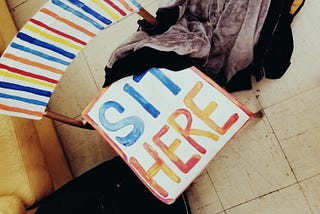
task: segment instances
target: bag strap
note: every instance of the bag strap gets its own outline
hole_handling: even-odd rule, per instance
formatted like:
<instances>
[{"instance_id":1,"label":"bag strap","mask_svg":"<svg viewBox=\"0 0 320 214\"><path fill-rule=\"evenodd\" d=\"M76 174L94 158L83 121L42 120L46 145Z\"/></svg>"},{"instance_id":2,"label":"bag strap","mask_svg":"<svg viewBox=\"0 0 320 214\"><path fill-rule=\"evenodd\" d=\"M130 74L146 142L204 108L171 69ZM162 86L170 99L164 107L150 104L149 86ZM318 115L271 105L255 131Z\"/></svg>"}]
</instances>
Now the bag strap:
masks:
<instances>
[{"instance_id":1,"label":"bag strap","mask_svg":"<svg viewBox=\"0 0 320 214\"><path fill-rule=\"evenodd\" d=\"M290 13L292 16L295 16L300 10L304 4L305 2L305 0L294 0L291 6Z\"/></svg>"}]
</instances>

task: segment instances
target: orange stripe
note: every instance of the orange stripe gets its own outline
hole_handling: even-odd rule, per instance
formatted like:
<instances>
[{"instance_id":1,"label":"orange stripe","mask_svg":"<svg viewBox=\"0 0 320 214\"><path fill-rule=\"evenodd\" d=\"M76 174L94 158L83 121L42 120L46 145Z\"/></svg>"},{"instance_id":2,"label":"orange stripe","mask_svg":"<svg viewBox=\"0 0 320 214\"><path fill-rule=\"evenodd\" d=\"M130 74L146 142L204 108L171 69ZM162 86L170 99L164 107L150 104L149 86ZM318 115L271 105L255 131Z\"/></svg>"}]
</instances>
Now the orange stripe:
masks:
<instances>
[{"instance_id":1,"label":"orange stripe","mask_svg":"<svg viewBox=\"0 0 320 214\"><path fill-rule=\"evenodd\" d=\"M78 25L74 23L69 20L65 19L66 18L61 17L55 13L45 8L42 8L40 11L60 21L80 31L88 35L89 36L94 37L97 35L93 33Z\"/></svg>"},{"instance_id":2,"label":"orange stripe","mask_svg":"<svg viewBox=\"0 0 320 214\"><path fill-rule=\"evenodd\" d=\"M36 67L53 72L53 73L62 74L64 73L64 71L57 69L53 67L49 66L36 62L20 57L16 56L12 54L7 53L3 55L5 57L13 60L18 61L22 63Z\"/></svg>"},{"instance_id":3,"label":"orange stripe","mask_svg":"<svg viewBox=\"0 0 320 214\"><path fill-rule=\"evenodd\" d=\"M7 111L13 112L22 113L34 116L41 117L44 115L40 112L33 111L19 108L15 107L12 107L0 104L0 109Z\"/></svg>"},{"instance_id":4,"label":"orange stripe","mask_svg":"<svg viewBox=\"0 0 320 214\"><path fill-rule=\"evenodd\" d=\"M118 0L128 11L133 12L135 11L130 7L128 3L123 0Z\"/></svg>"}]
</instances>

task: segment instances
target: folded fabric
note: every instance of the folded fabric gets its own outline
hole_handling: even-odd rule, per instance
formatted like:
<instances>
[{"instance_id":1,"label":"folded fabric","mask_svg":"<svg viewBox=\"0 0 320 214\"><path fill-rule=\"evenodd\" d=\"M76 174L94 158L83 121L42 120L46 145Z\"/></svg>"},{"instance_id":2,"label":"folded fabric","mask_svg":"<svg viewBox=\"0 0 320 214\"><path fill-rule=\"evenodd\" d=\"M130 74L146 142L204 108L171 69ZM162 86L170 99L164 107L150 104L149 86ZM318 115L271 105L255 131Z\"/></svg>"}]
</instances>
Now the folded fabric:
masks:
<instances>
[{"instance_id":1,"label":"folded fabric","mask_svg":"<svg viewBox=\"0 0 320 214\"><path fill-rule=\"evenodd\" d=\"M176 70L192 65L197 67L229 92L252 89L251 78L253 74L258 82L263 78L277 79L283 76L289 66L294 44L290 25L293 18L303 6L304 0L264 0L260 1L248 0L208 0L204 1L190 0L178 0L174 1L160 0L157 15L158 24L154 26L149 25L145 20L139 20L140 30L132 35L113 52L106 66L106 79L105 86L123 77L140 73L152 67L161 67ZM132 59L138 60L133 63Z\"/></svg>"},{"instance_id":2,"label":"folded fabric","mask_svg":"<svg viewBox=\"0 0 320 214\"><path fill-rule=\"evenodd\" d=\"M179 13L175 16L170 13L170 15L178 18L177 22L169 23L170 27L164 32L160 34L150 35L144 31L139 31L133 34L116 49L111 56L107 64L107 68L111 68L115 62L144 47L152 48L160 51L167 52L173 51L179 55L187 56L193 59L198 59L199 65L197 65L203 72L213 79L219 74L224 76L227 82L237 71L249 66L253 59L253 48L257 41L269 8L270 0L254 1L256 0L208 0L204 1L194 0L184 0L166 1L162 0L159 4L159 10L172 12L172 10Z\"/></svg>"}]
</instances>

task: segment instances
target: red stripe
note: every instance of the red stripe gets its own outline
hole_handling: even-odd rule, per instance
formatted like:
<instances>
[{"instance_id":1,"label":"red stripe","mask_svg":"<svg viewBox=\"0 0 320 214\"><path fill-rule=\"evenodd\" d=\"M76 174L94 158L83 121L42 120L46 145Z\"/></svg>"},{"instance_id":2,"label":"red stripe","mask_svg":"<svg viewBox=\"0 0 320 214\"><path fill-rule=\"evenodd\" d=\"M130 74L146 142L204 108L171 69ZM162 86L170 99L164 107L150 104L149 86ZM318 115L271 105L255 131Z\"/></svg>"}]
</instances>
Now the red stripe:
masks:
<instances>
[{"instance_id":1,"label":"red stripe","mask_svg":"<svg viewBox=\"0 0 320 214\"><path fill-rule=\"evenodd\" d=\"M28 72L15 68L2 64L0 64L0 68L4 69L13 73L19 74L25 76L26 76L37 79L52 83L57 84L58 82L57 80L51 79L50 78L39 75L38 75Z\"/></svg>"},{"instance_id":2,"label":"red stripe","mask_svg":"<svg viewBox=\"0 0 320 214\"><path fill-rule=\"evenodd\" d=\"M45 28L52 32L53 32L64 37L72 40L80 44L85 46L86 44L87 46L87 43L68 34L64 33L45 24L39 21L32 18L29 21L37 25Z\"/></svg>"},{"instance_id":3,"label":"red stripe","mask_svg":"<svg viewBox=\"0 0 320 214\"><path fill-rule=\"evenodd\" d=\"M128 15L120 8L112 2L109 0L103 0L116 10L123 16L124 16Z\"/></svg>"}]
</instances>

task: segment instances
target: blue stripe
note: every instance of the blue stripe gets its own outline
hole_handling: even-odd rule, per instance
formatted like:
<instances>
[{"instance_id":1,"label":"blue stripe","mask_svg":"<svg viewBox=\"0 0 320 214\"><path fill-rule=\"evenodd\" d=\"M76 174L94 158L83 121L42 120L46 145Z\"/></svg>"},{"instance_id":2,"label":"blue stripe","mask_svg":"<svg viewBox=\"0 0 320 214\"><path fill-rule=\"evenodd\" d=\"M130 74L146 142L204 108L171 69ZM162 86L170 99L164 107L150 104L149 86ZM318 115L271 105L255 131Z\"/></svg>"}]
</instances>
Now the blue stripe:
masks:
<instances>
[{"instance_id":1,"label":"blue stripe","mask_svg":"<svg viewBox=\"0 0 320 214\"><path fill-rule=\"evenodd\" d=\"M9 99L20 101L31 104L42 106L47 106L47 103L40 101L32 99L24 98L22 97L9 95L0 93L0 98L4 98Z\"/></svg>"},{"instance_id":2,"label":"blue stripe","mask_svg":"<svg viewBox=\"0 0 320 214\"><path fill-rule=\"evenodd\" d=\"M105 28L102 26L101 25L90 18L86 16L80 12L70 7L62 2L58 0L52 0L53 3L58 6L69 12L88 22L100 30L102 30Z\"/></svg>"},{"instance_id":3,"label":"blue stripe","mask_svg":"<svg viewBox=\"0 0 320 214\"><path fill-rule=\"evenodd\" d=\"M140 94L132 87L128 84L125 84L124 87L124 91L126 92L134 98L145 110L155 118L157 118L160 114L160 112L149 102Z\"/></svg>"},{"instance_id":4,"label":"blue stripe","mask_svg":"<svg viewBox=\"0 0 320 214\"><path fill-rule=\"evenodd\" d=\"M63 65L69 66L70 64L71 63L60 59L46 54L36 50L31 49L27 47L20 45L16 43L13 42L9 45L13 48L18 49L25 52L35 55L48 60L51 61L56 62Z\"/></svg>"},{"instance_id":5,"label":"blue stripe","mask_svg":"<svg viewBox=\"0 0 320 214\"><path fill-rule=\"evenodd\" d=\"M51 97L52 93L49 91L38 89L30 87L20 85L12 83L2 82L0 82L0 88L10 89L20 91L22 91L38 95L46 97Z\"/></svg>"},{"instance_id":6,"label":"blue stripe","mask_svg":"<svg viewBox=\"0 0 320 214\"><path fill-rule=\"evenodd\" d=\"M159 69L157 68L151 68L150 71L153 75L157 77L161 82L163 84L175 95L177 95L181 90L181 88L177 85L168 77Z\"/></svg>"},{"instance_id":7,"label":"blue stripe","mask_svg":"<svg viewBox=\"0 0 320 214\"><path fill-rule=\"evenodd\" d=\"M145 71L139 74L133 75L133 80L138 83L141 81L146 74L148 71L149 73L149 70L145 70Z\"/></svg>"},{"instance_id":8,"label":"blue stripe","mask_svg":"<svg viewBox=\"0 0 320 214\"><path fill-rule=\"evenodd\" d=\"M104 17L95 11L90 8L91 7L86 6L83 2L76 0L68 0L69 2L78 7L84 11L91 15L97 19L101 21L107 25L110 25L112 22L108 19Z\"/></svg>"},{"instance_id":9,"label":"blue stripe","mask_svg":"<svg viewBox=\"0 0 320 214\"><path fill-rule=\"evenodd\" d=\"M138 9L140 10L142 7L138 2L134 0L130 0L137 8Z\"/></svg>"},{"instance_id":10,"label":"blue stripe","mask_svg":"<svg viewBox=\"0 0 320 214\"><path fill-rule=\"evenodd\" d=\"M167 87L174 95L177 95L181 90L181 88L176 84L167 76L159 69L157 68L152 68L140 74L136 75L133 76L133 80L136 82L140 82L144 76L145 76L147 72L149 72L155 76L155 77L159 79L161 83Z\"/></svg>"},{"instance_id":11,"label":"blue stripe","mask_svg":"<svg viewBox=\"0 0 320 214\"><path fill-rule=\"evenodd\" d=\"M24 33L20 32L17 34L17 38L21 39L22 40L37 46L45 48L55 52L64 56L71 59L74 59L76 55L58 47L46 42L40 40L30 36Z\"/></svg>"}]
</instances>

